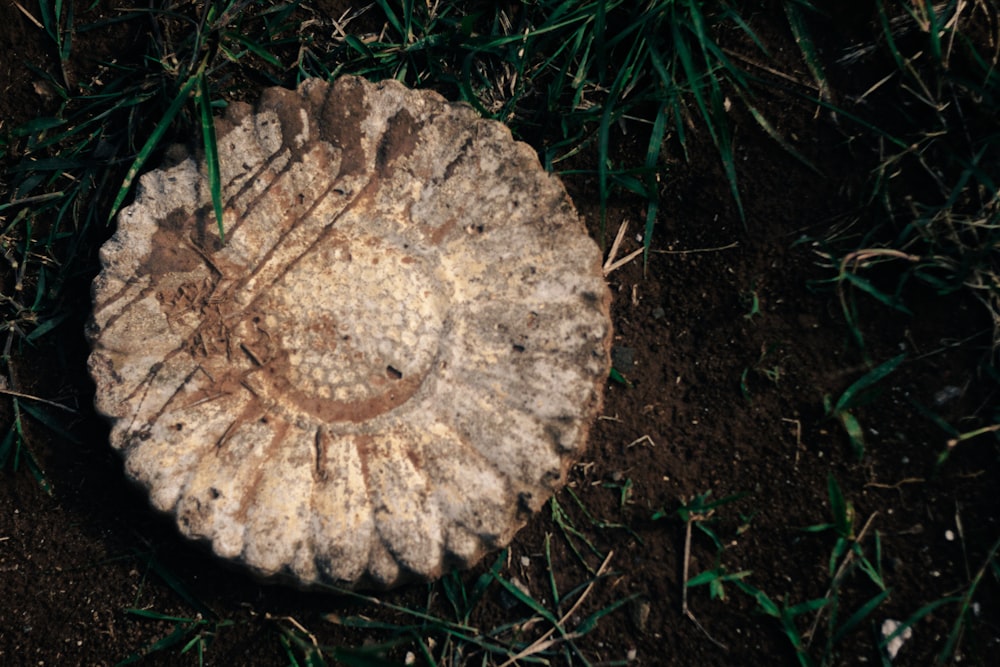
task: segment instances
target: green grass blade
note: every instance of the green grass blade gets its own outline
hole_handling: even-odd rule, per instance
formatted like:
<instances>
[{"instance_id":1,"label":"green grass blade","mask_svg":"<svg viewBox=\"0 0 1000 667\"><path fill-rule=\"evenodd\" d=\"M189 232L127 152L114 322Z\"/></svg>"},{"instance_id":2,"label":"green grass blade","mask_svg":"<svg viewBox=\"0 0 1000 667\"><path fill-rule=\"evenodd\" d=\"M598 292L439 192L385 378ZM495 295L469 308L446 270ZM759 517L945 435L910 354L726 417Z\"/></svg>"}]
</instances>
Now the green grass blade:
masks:
<instances>
[{"instance_id":1,"label":"green grass blade","mask_svg":"<svg viewBox=\"0 0 1000 667\"><path fill-rule=\"evenodd\" d=\"M553 605L559 611L561 603L561 598L555 578L555 569L552 564L551 553L551 534L546 533L544 543L544 551L548 576L550 594L552 595Z\"/></svg>"},{"instance_id":2,"label":"green grass blade","mask_svg":"<svg viewBox=\"0 0 1000 667\"><path fill-rule=\"evenodd\" d=\"M111 224L129 192L139 172L159 144L170 125L199 82L199 75L192 75L182 86L131 164L121 185L107 217L107 222Z\"/></svg>"},{"instance_id":3,"label":"green grass blade","mask_svg":"<svg viewBox=\"0 0 1000 667\"><path fill-rule=\"evenodd\" d=\"M852 285L860 289L883 304L908 315L912 315L910 309L905 306L898 295L889 295L879 289L870 281L855 273L845 270L842 274L843 279Z\"/></svg>"},{"instance_id":4,"label":"green grass blade","mask_svg":"<svg viewBox=\"0 0 1000 667\"><path fill-rule=\"evenodd\" d=\"M830 474L827 479L828 495L831 507L831 512L836 532L843 537L849 537L853 529L852 523L848 514L848 505L838 484L834 476Z\"/></svg>"},{"instance_id":5,"label":"green grass blade","mask_svg":"<svg viewBox=\"0 0 1000 667\"><path fill-rule=\"evenodd\" d=\"M781 618L782 613L780 608L766 593L745 581L741 580L736 580L735 585L746 594L753 598L762 612L775 618Z\"/></svg>"},{"instance_id":6,"label":"green grass blade","mask_svg":"<svg viewBox=\"0 0 1000 667\"><path fill-rule=\"evenodd\" d=\"M176 623L198 623L198 620L190 617L183 617L165 614L153 610L137 608L126 608L124 611L129 614L154 620L175 622Z\"/></svg>"},{"instance_id":7,"label":"green grass blade","mask_svg":"<svg viewBox=\"0 0 1000 667\"><path fill-rule=\"evenodd\" d=\"M198 612L203 618L208 619L215 618L216 614L203 603L195 597L186 584L177 576L159 562L155 555L149 554L147 560L147 567L158 576L189 606Z\"/></svg>"},{"instance_id":8,"label":"green grass blade","mask_svg":"<svg viewBox=\"0 0 1000 667\"><path fill-rule=\"evenodd\" d=\"M52 416L46 409L39 405L34 405L29 401L25 401L20 404L21 409L35 420L53 432L70 442L78 444L81 442L78 437L73 434L62 425L59 420Z\"/></svg>"},{"instance_id":9,"label":"green grass blade","mask_svg":"<svg viewBox=\"0 0 1000 667\"><path fill-rule=\"evenodd\" d=\"M941 45L941 24L934 4L930 2L924 2L922 5L926 12L928 24L927 34L930 41L932 55L935 62L939 64L943 64L942 50Z\"/></svg>"},{"instance_id":10,"label":"green grass blade","mask_svg":"<svg viewBox=\"0 0 1000 667\"><path fill-rule=\"evenodd\" d=\"M860 544L856 543L852 546L852 550L858 558L858 564L859 568L877 587L883 591L887 589L883 576L878 570L864 554Z\"/></svg>"},{"instance_id":11,"label":"green grass blade","mask_svg":"<svg viewBox=\"0 0 1000 667\"><path fill-rule=\"evenodd\" d=\"M773 140L786 152L812 171L822 177L824 173L809 160L786 141L782 135L773 126L759 110L744 97L741 92L740 96L745 105L758 125Z\"/></svg>"},{"instance_id":12,"label":"green grass blade","mask_svg":"<svg viewBox=\"0 0 1000 667\"><path fill-rule=\"evenodd\" d=\"M848 411L842 411L836 414L836 415L848 435L853 450L859 461L864 457L865 447L865 442L863 429L856 417Z\"/></svg>"},{"instance_id":13,"label":"green grass blade","mask_svg":"<svg viewBox=\"0 0 1000 667\"><path fill-rule=\"evenodd\" d=\"M829 100L831 96L829 86L825 72L820 59L818 51L809 31L805 19L796 3L790 2L783 2L784 7L789 27L806 65L816 82L821 98Z\"/></svg>"},{"instance_id":14,"label":"green grass blade","mask_svg":"<svg viewBox=\"0 0 1000 667\"><path fill-rule=\"evenodd\" d=\"M594 51L597 71L602 75L607 71L606 60L608 50L605 41L606 36L607 3L601 0L596 3L596 10L594 16L594 23L592 33L594 40Z\"/></svg>"},{"instance_id":15,"label":"green grass blade","mask_svg":"<svg viewBox=\"0 0 1000 667\"><path fill-rule=\"evenodd\" d=\"M199 74L198 92L195 98L200 111L202 134L206 160L208 178L213 208L216 218L220 241L224 244L225 238L220 170L218 156L218 148L214 120L211 110L210 93L207 78L204 74Z\"/></svg>"},{"instance_id":16,"label":"green grass blade","mask_svg":"<svg viewBox=\"0 0 1000 667\"><path fill-rule=\"evenodd\" d=\"M879 643L879 648L884 651L889 642L903 634L909 628L911 628L922 619L931 614L939 608L945 605L961 602L963 598L960 596L952 596L939 599L926 604L913 613L890 634L882 638Z\"/></svg>"},{"instance_id":17,"label":"green grass blade","mask_svg":"<svg viewBox=\"0 0 1000 667\"><path fill-rule=\"evenodd\" d=\"M697 70L690 49L678 23L671 24L674 49L675 54L679 60L688 86L713 141L718 144L718 136L702 91L701 75Z\"/></svg>"},{"instance_id":18,"label":"green grass blade","mask_svg":"<svg viewBox=\"0 0 1000 667\"><path fill-rule=\"evenodd\" d=\"M746 221L745 214L739 192L734 157L732 151L732 141L726 118L724 99L716 74L710 70L700 71L690 47L679 22L674 21L672 27L673 46L703 122L719 152L733 198L736 204L741 220ZM704 20L696 3L690 1L687 5L691 16L690 27L705 63L711 63L710 48L711 39L705 30ZM735 73L735 69L730 67L729 74ZM708 98L705 90L707 78Z\"/></svg>"},{"instance_id":19,"label":"green grass blade","mask_svg":"<svg viewBox=\"0 0 1000 667\"><path fill-rule=\"evenodd\" d=\"M610 134L611 126L617 116L615 112L619 96L624 85L625 69L621 68L616 77L605 102L598 131L598 180L600 211L600 234L599 241L603 248L605 240L607 205L609 194L609 186Z\"/></svg>"},{"instance_id":20,"label":"green grass blade","mask_svg":"<svg viewBox=\"0 0 1000 667\"><path fill-rule=\"evenodd\" d=\"M38 325L24 338L29 342L34 342L46 335L69 317L70 311L66 311L40 321Z\"/></svg>"},{"instance_id":21,"label":"green grass blade","mask_svg":"<svg viewBox=\"0 0 1000 667\"><path fill-rule=\"evenodd\" d=\"M450 604L455 617L460 619L464 622L468 617L468 611L469 607L465 590L460 579L454 571L440 580L446 598Z\"/></svg>"},{"instance_id":22,"label":"green grass blade","mask_svg":"<svg viewBox=\"0 0 1000 667\"><path fill-rule=\"evenodd\" d=\"M889 375L904 361L906 354L902 353L881 364L853 383L843 393L833 408L835 414L862 404L862 393Z\"/></svg>"},{"instance_id":23,"label":"green grass blade","mask_svg":"<svg viewBox=\"0 0 1000 667\"><path fill-rule=\"evenodd\" d=\"M831 640L831 644L836 644L841 641L844 637L854 630L857 625L870 615L872 611L882 603L890 594L891 590L883 590L854 612L837 631L833 636Z\"/></svg>"},{"instance_id":24,"label":"green grass blade","mask_svg":"<svg viewBox=\"0 0 1000 667\"><path fill-rule=\"evenodd\" d=\"M11 425L2 441L0 441L0 469L5 468L15 451L17 435L14 425Z\"/></svg>"},{"instance_id":25,"label":"green grass blade","mask_svg":"<svg viewBox=\"0 0 1000 667\"><path fill-rule=\"evenodd\" d=\"M183 642L185 638L196 626L198 622L191 619L180 619L175 625L173 630L167 635L138 651L116 665L126 665L138 662L151 654L160 652L178 645ZM130 611L139 612L145 610L127 610ZM144 616L146 614L136 614Z\"/></svg>"},{"instance_id":26,"label":"green grass blade","mask_svg":"<svg viewBox=\"0 0 1000 667\"><path fill-rule=\"evenodd\" d=\"M887 49L892 56L895 62L897 70L902 71L907 71L907 64L896 43L893 29L891 25L890 19L886 11L883 0L878 0L877 3L879 23L882 29L882 34L886 41Z\"/></svg>"},{"instance_id":27,"label":"green grass blade","mask_svg":"<svg viewBox=\"0 0 1000 667\"><path fill-rule=\"evenodd\" d=\"M61 31L60 46L60 58L63 63L69 60L72 49L74 26L74 7L75 3L72 0L65 5L67 6L64 24Z\"/></svg>"},{"instance_id":28,"label":"green grass blade","mask_svg":"<svg viewBox=\"0 0 1000 667\"><path fill-rule=\"evenodd\" d=\"M72 23L73 1L68 2L65 6L67 10L64 15L64 0L38 0L43 27L56 46L60 61L64 62L68 59L71 41L70 36Z\"/></svg>"},{"instance_id":29,"label":"green grass blade","mask_svg":"<svg viewBox=\"0 0 1000 667\"><path fill-rule=\"evenodd\" d=\"M513 584L502 577L498 576L494 578L509 594L529 608L536 614L550 623L555 627L559 627L558 619L547 609L532 597Z\"/></svg>"},{"instance_id":30,"label":"green grass blade","mask_svg":"<svg viewBox=\"0 0 1000 667\"><path fill-rule=\"evenodd\" d=\"M829 598L816 598L792 606L787 608L783 611L783 615L789 619L814 612L826 606L829 602Z\"/></svg>"},{"instance_id":31,"label":"green grass blade","mask_svg":"<svg viewBox=\"0 0 1000 667\"><path fill-rule=\"evenodd\" d=\"M669 113L667 105L663 105L659 109L652 128L645 158L647 208L643 239L643 255L644 265L647 264L660 200L659 173L658 162L666 130Z\"/></svg>"},{"instance_id":32,"label":"green grass blade","mask_svg":"<svg viewBox=\"0 0 1000 667\"><path fill-rule=\"evenodd\" d=\"M943 648L937 658L937 663L942 664L954 655L954 650L961 638L976 591L981 583L988 568L995 572L997 568L997 556L1000 549L1000 538L992 546L987 555L982 566L973 578L961 599L959 612Z\"/></svg>"},{"instance_id":33,"label":"green grass blade","mask_svg":"<svg viewBox=\"0 0 1000 667\"><path fill-rule=\"evenodd\" d=\"M6 203L0 204L0 212L8 208L20 206L27 204L37 204L60 199L65 196L65 192L52 192L23 198L12 201Z\"/></svg>"},{"instance_id":34,"label":"green grass blade","mask_svg":"<svg viewBox=\"0 0 1000 667\"><path fill-rule=\"evenodd\" d=\"M376 0L376 2L382 10L389 24L393 27L404 42L404 44L407 40L407 32L400 20L390 5L386 0ZM405 0L403 1L409 3L411 0Z\"/></svg>"},{"instance_id":35,"label":"green grass blade","mask_svg":"<svg viewBox=\"0 0 1000 667\"><path fill-rule=\"evenodd\" d=\"M68 121L57 116L44 116L29 121L11 130L14 136L24 137L43 133L47 130L66 125Z\"/></svg>"},{"instance_id":36,"label":"green grass blade","mask_svg":"<svg viewBox=\"0 0 1000 667\"><path fill-rule=\"evenodd\" d=\"M261 45L246 36L236 32L224 32L222 37L233 41L241 45L249 51L269 64L277 68L282 68L283 64L277 57Z\"/></svg>"},{"instance_id":37,"label":"green grass blade","mask_svg":"<svg viewBox=\"0 0 1000 667\"><path fill-rule=\"evenodd\" d=\"M636 594L622 598L603 608L596 611L580 622L574 629L574 634L583 635L588 633L593 630L601 619L625 605L636 599L639 596Z\"/></svg>"}]
</instances>

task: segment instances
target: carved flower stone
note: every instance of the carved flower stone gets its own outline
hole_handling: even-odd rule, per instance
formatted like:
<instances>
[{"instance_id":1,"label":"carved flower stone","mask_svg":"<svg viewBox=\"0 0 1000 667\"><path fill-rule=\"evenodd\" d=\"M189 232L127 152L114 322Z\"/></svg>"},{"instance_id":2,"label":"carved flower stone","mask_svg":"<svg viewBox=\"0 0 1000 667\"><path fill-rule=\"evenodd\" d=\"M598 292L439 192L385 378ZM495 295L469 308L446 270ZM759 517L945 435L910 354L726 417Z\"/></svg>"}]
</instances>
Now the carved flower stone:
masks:
<instances>
[{"instance_id":1,"label":"carved flower stone","mask_svg":"<svg viewBox=\"0 0 1000 667\"><path fill-rule=\"evenodd\" d=\"M532 150L501 125L429 92L345 76L335 82L305 81L297 90L267 89L256 107L233 103L217 126L226 231L220 243L204 165L193 156L142 177L134 204L120 212L117 232L101 250L102 271L95 281L90 364L98 410L111 420L111 444L124 455L127 474L148 490L153 506L174 516L183 535L209 543L215 553L266 577L277 576L299 583L383 588L469 566L487 552L503 546L564 481L569 467L583 452L609 367L609 293L601 275L599 251L585 231L557 178L545 173Z\"/></svg>"}]
</instances>

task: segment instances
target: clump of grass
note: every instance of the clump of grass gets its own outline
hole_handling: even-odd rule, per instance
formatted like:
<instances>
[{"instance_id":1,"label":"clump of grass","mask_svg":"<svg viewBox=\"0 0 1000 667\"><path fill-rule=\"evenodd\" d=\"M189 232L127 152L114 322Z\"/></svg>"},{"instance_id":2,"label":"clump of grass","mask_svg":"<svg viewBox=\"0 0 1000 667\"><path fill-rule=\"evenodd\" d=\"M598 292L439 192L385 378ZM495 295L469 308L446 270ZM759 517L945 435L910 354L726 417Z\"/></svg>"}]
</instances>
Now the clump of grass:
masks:
<instances>
[{"instance_id":1,"label":"clump of grass","mask_svg":"<svg viewBox=\"0 0 1000 667\"><path fill-rule=\"evenodd\" d=\"M143 567L146 573L138 590L132 607L125 609L127 615L146 621L172 624L171 631L129 655L117 664L126 665L140 662L154 654L164 654L176 651L179 655L192 654L196 656L198 665L204 664L206 653L219 633L225 628L236 625L237 620L222 618L191 593L184 581L162 564L154 552L136 552L133 556ZM140 606L145 587L146 577L150 574L156 575L191 611L190 615L167 614Z\"/></svg>"},{"instance_id":2,"label":"clump of grass","mask_svg":"<svg viewBox=\"0 0 1000 667\"><path fill-rule=\"evenodd\" d=\"M725 566L721 564L721 557L726 548L723 540L714 525L717 521L717 509L739 500L747 494L736 494L712 501L710 491L685 502L675 513L685 523L684 573L685 582L682 597L682 612L692 617L687 607L687 589L707 584L711 599L726 600L725 584L743 580L750 575L750 571L729 572ZM692 528L696 528L710 539L715 548L715 566L692 577L688 577L692 532ZM749 526L751 517L743 517L743 523L738 532L744 532ZM654 513L654 519L661 518Z\"/></svg>"},{"instance_id":3,"label":"clump of grass","mask_svg":"<svg viewBox=\"0 0 1000 667\"><path fill-rule=\"evenodd\" d=\"M727 600L726 586L732 586L752 599L758 611L777 620L782 632L791 644L799 664L805 667L835 664L841 645L890 595L882 571L882 548L880 535L875 532L873 554L865 545L875 514L857 531L854 507L844 496L835 479L830 475L828 482L831 521L806 528L807 533L833 533L836 537L827 565L830 584L824 596L796 603L776 602L773 597L752 583L752 571L742 569L732 570L723 563L728 542L718 534L719 512L745 495L739 494L712 501L710 492L697 496L684 504L675 512L685 525L684 578L685 584L682 596L682 611L715 643L721 646L698 621L687 606L688 590L707 586L710 599L723 601ZM840 615L842 603L841 588L858 570L876 587L878 592L855 610L844 620ZM688 575L693 529L709 538L714 547L715 565L692 576ZM741 516L737 535L750 529L752 517ZM825 641L819 649L812 646L822 622ZM653 519L665 517L665 512L658 512Z\"/></svg>"},{"instance_id":4,"label":"clump of grass","mask_svg":"<svg viewBox=\"0 0 1000 667\"><path fill-rule=\"evenodd\" d=\"M45 491L51 495L52 491L41 465L32 452L30 448L26 446L24 427L25 415L32 415L32 406L20 397L12 396L11 403L13 418L0 444L0 468L5 468L9 465L16 473L22 466L27 468ZM48 417L38 413L36 416Z\"/></svg>"},{"instance_id":5,"label":"clump of grass","mask_svg":"<svg viewBox=\"0 0 1000 667\"><path fill-rule=\"evenodd\" d=\"M949 608L957 608L947 636L943 638L934 664L945 664L960 655L961 642L975 620L975 599L984 583L990 578L1000 581L1000 540L994 542L977 568L969 573L966 588L921 605L889 635L882 635L873 614L891 597L892 590L883 565L885 557L881 532L874 528L879 514L874 512L861 524L854 508L833 475L828 475L827 486L830 520L803 528L804 532L834 538L825 569L829 582L826 592L821 596L798 602L765 591L753 583L753 572L745 569L732 569L724 563L728 542L719 532L723 510L743 496L736 495L716 500L707 492L683 503L675 515L685 523L684 584L681 609L711 641L724 648L699 622L687 606L688 591L707 588L710 599L725 602L728 598L727 588L735 588L753 601L757 611L774 619L802 667L820 667L840 663L852 636L867 626L878 639L876 647L881 654L871 657L887 664L886 648L890 641L935 615L940 616ZM688 574L692 537L695 532L708 537L714 549L714 565L694 575ZM737 535L750 529L752 517L741 515ZM871 593L858 604L848 607L847 599L863 595L866 587ZM654 520L666 518L669 513L661 510L653 515ZM965 540L959 524L959 537Z\"/></svg>"},{"instance_id":6,"label":"clump of grass","mask_svg":"<svg viewBox=\"0 0 1000 667\"><path fill-rule=\"evenodd\" d=\"M109 28L114 24L149 24L148 31L157 37L138 47L145 50L101 64L91 80L79 82L38 72L59 101L54 112L8 130L0 144L0 159L10 165L0 186L6 199L0 206L0 249L17 278L11 291L0 296L0 332L6 332L2 362L12 388L17 391L9 360L25 345L39 344L73 313L65 288L85 282L92 270L98 242L106 236L106 226L128 197L141 170L175 137L200 133L208 165L214 211L222 238L224 233L212 112L216 88L224 88L233 72L249 62L258 71L281 66L273 53L293 26L289 22L293 5L273 7L246 0L215 0L191 7L135 10L90 24L75 24L74 3L41 3L42 24L63 64L72 56L74 34ZM41 469L26 444L20 425L24 412L51 428L58 420L41 417L32 402L15 405L16 421L0 447L0 465L25 463L41 479Z\"/></svg>"},{"instance_id":7,"label":"clump of grass","mask_svg":"<svg viewBox=\"0 0 1000 667\"><path fill-rule=\"evenodd\" d=\"M844 299L844 311L859 343L863 343L862 327L852 300L854 294L864 294L907 315L911 314L902 297L908 284L917 281L944 295L965 292L981 300L993 322L992 349L1000 350L1000 139L994 122L1000 107L1000 51L980 33L998 25L1000 14L994 2L932 4L910 0L894 5L877 3L881 46L861 45L845 56L841 64L861 60L881 68L874 84L857 99L860 116L865 117L865 131L873 133L880 144L880 160L872 175L870 195L874 224L857 229L857 235L831 254L839 270L838 280L849 296Z\"/></svg>"},{"instance_id":8,"label":"clump of grass","mask_svg":"<svg viewBox=\"0 0 1000 667\"><path fill-rule=\"evenodd\" d=\"M904 353L878 365L850 385L834 403L829 396L824 396L824 407L828 416L840 422L848 436L857 459L861 460L865 454L865 442L864 431L854 412L857 408L872 402L882 390L880 383L894 371L907 358Z\"/></svg>"},{"instance_id":9,"label":"clump of grass","mask_svg":"<svg viewBox=\"0 0 1000 667\"><path fill-rule=\"evenodd\" d=\"M698 118L717 148L734 199L742 215L728 115L730 93L747 105L763 128L770 128L753 106L749 80L714 38L721 30L737 30L764 52L764 48L730 2L590 0L579 4L551 0L470 14L459 3L376 2L385 26L379 35L365 36L346 33L329 43L296 22L298 3L274 4L260 0L214 0L201 4L132 10L91 24L79 22L86 12L74 12L72 3L43 4L41 22L63 64L71 58L78 34L115 25L139 25L154 38L100 67L89 81L39 74L61 102L55 112L10 130L3 138L1 158L11 164L5 184L9 199L0 205L0 246L16 274L16 288L0 300L0 330L6 331L5 356L16 346L41 341L70 315L65 289L91 273L97 244L108 224L127 200L139 175L173 138L200 135L220 239L226 239L212 112L223 104L221 94L243 79L283 84L304 76L352 73L374 78L395 77L414 85L435 85L474 105L482 114L508 123L518 135L533 140L551 169L589 151L597 157L582 170L597 176L602 211L614 189L635 192L648 202L642 243L648 256L658 212L664 142L670 133L685 152L693 118ZM636 129L647 141L642 164L622 163L616 145L623 129ZM23 441L17 436L5 450L21 455Z\"/></svg>"},{"instance_id":10,"label":"clump of grass","mask_svg":"<svg viewBox=\"0 0 1000 667\"><path fill-rule=\"evenodd\" d=\"M509 549L498 554L489 568L476 577L453 571L428 586L426 602L419 606L402 606L377 597L329 587L330 591L365 606L361 613L350 615L327 614L326 620L342 627L361 630L380 638L376 648L368 646L354 649L321 645L301 627L286 630L286 645L295 664L324 664L327 658L347 664L382 665L387 654L407 653L428 665L591 664L586 651L577 642L595 630L602 619L631 602L634 596L624 595L605 606L594 608L587 603L594 590L613 576L614 553L600 550L587 535L587 529L616 530L628 527L596 519L575 495L571 495L577 514L581 514L588 526L579 526L554 497L550 502L552 520L570 553L574 555L583 572L583 579L566 590L557 584L558 568L553 558L553 535L546 535L540 553L546 574L533 591L515 575L505 572L511 569ZM492 627L479 627L476 619L497 602L507 609L504 622ZM391 612L393 620L385 621L381 612ZM353 652L364 652L355 661Z\"/></svg>"},{"instance_id":11,"label":"clump of grass","mask_svg":"<svg viewBox=\"0 0 1000 667\"><path fill-rule=\"evenodd\" d=\"M552 575L548 580L548 590L534 595L520 580L502 575L509 554L505 550L495 560L491 568L473 580L453 572L428 587L427 603L419 608L400 606L375 597L338 589L330 591L366 605L369 610L363 615L327 615L328 622L384 637L377 646L354 649L321 645L300 626L294 629L284 628L285 645L294 664L325 664L325 658L361 665L390 664L384 661L384 653L405 651L429 665L549 663L588 664L586 656L577 645L577 640L594 630L601 619L629 602L628 596L588 613L584 611L584 604L595 587L610 575L610 553L592 578L568 591L560 591ZM505 598L516 611L515 619L492 628L477 628L473 620L480 608L499 596ZM403 622L378 620L373 612L390 611ZM548 538L543 552L550 576L554 570Z\"/></svg>"},{"instance_id":12,"label":"clump of grass","mask_svg":"<svg viewBox=\"0 0 1000 667\"><path fill-rule=\"evenodd\" d=\"M395 658L402 656L429 665L591 664L580 640L594 631L603 619L631 602L635 596L624 595L601 607L591 604L594 591L619 574L612 570L614 553L599 550L561 507L552 501L553 521L559 528L569 550L579 558L583 575L568 587L560 587L552 535L546 535L540 554L545 573L531 589L514 574L509 550L502 550L479 576L453 571L426 586L426 597L423 603L399 604L391 599L331 586L321 588L353 612L325 614L323 620L366 638L364 644L352 647L321 642L322 628L309 627L293 617L259 614L287 656L289 664L315 666L337 664L377 667L403 664ZM170 631L128 656L121 664L132 664L152 655L194 655L201 665L215 638L226 628L248 622L247 618L228 617L211 609L191 591L185 581L162 563L153 552L136 553L148 574L156 575L190 612L166 614L141 605L144 587L139 588L133 606L124 611L139 621L170 625ZM596 520L577 499L578 508L592 528L607 529L620 526ZM497 604L503 608L505 621L483 627L478 619L494 617Z\"/></svg>"},{"instance_id":13,"label":"clump of grass","mask_svg":"<svg viewBox=\"0 0 1000 667\"><path fill-rule=\"evenodd\" d=\"M766 55L766 50L730 2L590 0L579 4L553 0L471 13L458 3L376 2L385 27L378 35L358 35L342 29L357 13L342 17L339 37L328 41L297 21L298 2L273 5L262 0L216 0L198 5L132 11L91 24L79 24L71 3L44 4L41 22L63 63L71 57L75 34L120 25L148 24L146 51L105 63L90 81L78 82L40 74L62 102L56 112L9 131L1 158L14 163L9 172L9 201L0 205L3 250L16 258L19 290L0 305L4 329L17 338L54 329L66 312L56 307L64 285L88 270L94 240L125 202L139 174L173 137L201 134L220 237L225 235L212 112L221 103L220 91L228 91L241 79L287 84L294 78L352 73L375 79L393 77L414 85L434 85L474 105L482 114L508 123L517 134L535 142L550 169L590 149L597 157L582 170L597 175L602 209L615 188L640 194L648 203L643 241L647 255L658 213L664 140L671 134L685 152L693 118L697 118L717 148L734 200L742 215L728 112L732 97L746 105L762 128L779 138L752 104L751 81L714 38L722 31L738 31ZM623 128L636 128L647 144L642 164L621 163L616 146Z\"/></svg>"},{"instance_id":14,"label":"clump of grass","mask_svg":"<svg viewBox=\"0 0 1000 667\"><path fill-rule=\"evenodd\" d=\"M718 510L745 497L744 492L713 500L711 490L687 500L683 500L681 505L674 513L663 509L654 512L650 518L654 521L663 520L674 514L684 523L685 532L682 561L681 613L687 618L713 643L724 650L728 650L727 646L715 639L696 617L688 605L689 589L707 585L711 600L726 600L726 585L739 583L752 573L746 570L732 572L721 562L726 545L716 526L719 519ZM692 576L690 571L693 537L695 529L710 539L714 546L714 566ZM742 523L737 530L738 535L749 529L753 515L741 515Z\"/></svg>"},{"instance_id":15,"label":"clump of grass","mask_svg":"<svg viewBox=\"0 0 1000 667\"><path fill-rule=\"evenodd\" d=\"M170 651L179 648L178 655L191 653L196 656L198 665L204 665L206 652L221 629L233 625L235 621L203 618L199 615L188 617L170 615L144 609L128 609L128 614L155 621L173 623L173 631L117 664L124 665L138 663L151 654Z\"/></svg>"},{"instance_id":16,"label":"clump of grass","mask_svg":"<svg viewBox=\"0 0 1000 667\"><path fill-rule=\"evenodd\" d=\"M431 4L405 0L397 5L380 0L376 3L385 20L385 30L366 39L346 33L325 49L311 44L299 61L302 74L332 76L350 72L372 78L396 78L414 86L433 85L468 102L484 115L507 123L517 135L537 145L547 168L561 168L575 157L593 151L593 163L566 169L564 173L583 172L596 176L602 210L613 190L636 193L648 203L643 239L647 257L659 208L659 194L665 169L661 156L665 140L671 136L686 156L690 135L698 125L714 143L740 217L745 217L738 183L730 114L731 104L742 104L763 130L800 158L754 105L754 80L731 58L716 37L723 32L739 32L766 60L771 56L735 6L725 0L649 0L639 3L622 0L590 0L574 3L550 0L465 13L455 3ZM645 140L645 159L635 164L621 160L617 146L629 131ZM789 20L800 26L801 2L790 2ZM803 53L812 53L809 35L801 28Z\"/></svg>"}]
</instances>

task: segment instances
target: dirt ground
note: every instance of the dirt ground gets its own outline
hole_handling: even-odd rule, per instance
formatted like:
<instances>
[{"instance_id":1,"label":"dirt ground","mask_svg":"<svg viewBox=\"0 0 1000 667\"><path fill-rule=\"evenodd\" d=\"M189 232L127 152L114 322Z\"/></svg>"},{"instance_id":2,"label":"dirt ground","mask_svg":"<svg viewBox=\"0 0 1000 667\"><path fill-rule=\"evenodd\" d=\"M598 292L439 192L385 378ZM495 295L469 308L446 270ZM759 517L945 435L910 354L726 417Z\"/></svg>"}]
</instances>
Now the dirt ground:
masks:
<instances>
[{"instance_id":1,"label":"dirt ground","mask_svg":"<svg viewBox=\"0 0 1000 667\"><path fill-rule=\"evenodd\" d=\"M913 318L861 300L865 332L876 364L905 351L908 359L887 381L880 399L856 412L866 436L866 456L858 462L843 430L823 409L823 396L836 397L868 369L849 337L835 290L818 282L830 277L813 242L841 220L866 220L856 195L875 159L875 146L853 143L843 123L777 87L761 104L776 128L821 169L819 176L791 157L734 104L735 150L747 221L741 222L713 146L702 131L689 138L687 162L674 138L668 140L661 206L647 268L637 260L609 274L614 296L615 366L629 383L611 382L588 451L557 501L594 550L543 511L516 537L500 574L520 580L538 600L550 597L546 545L561 592L587 582L606 556L609 576L599 579L567 627L590 613L628 599L575 644L594 665L627 660L646 665L795 665L795 652L776 619L763 615L752 598L728 584L725 600L711 600L705 585L687 590L688 615L682 614L683 579L720 565L730 572L750 571L746 581L788 607L828 594L833 533L801 530L831 520L827 478L832 475L853 507L865 550L873 558L877 534L889 596L833 648L831 664L879 663L878 628L886 618L905 620L927 604L965 591L999 533L997 442L986 437L961 444L942 467L934 467L948 436L913 407L930 406L953 424L996 403L975 375L992 326L978 302L914 289L906 296ZM399 614L341 597L260 584L185 543L125 479L120 461L107 445L107 429L94 413L82 331L89 307L86 281L68 290L74 314L36 346L18 345L7 365L20 390L75 408L65 427L72 439L31 423L28 443L45 470L51 495L24 469L0 476L0 663L12 665L110 665L137 654L171 632L174 624L125 611L136 608L182 617L226 619L204 656L206 665L287 665L279 629L302 626L325 646L357 647L386 639L388 632L349 628L330 619L360 614L395 623L408 622ZM44 34L7 0L0 5L0 115L4 132L52 105L33 70L58 67ZM961 642L962 664L983 664L1000 645L997 583L987 575L977 597L979 613ZM947 603L918 622L894 664L926 666L941 649L959 609ZM723 552L695 528L687 555L680 505L710 490L712 498L739 497L717 508L710 526L725 544ZM112 47L125 52L141 36L118 27L111 35L82 35L71 68L82 73ZM482 631L530 614L495 586L469 622ZM607 237L625 221L630 225L622 255L637 247L645 212L643 201L618 195L610 202ZM761 14L754 22L791 73L809 81L782 21ZM447 615L441 586L413 585L379 599ZM857 572L839 588L838 626L878 592L873 584ZM575 175L563 180L595 236L600 218L594 178ZM144 657L142 664L198 664L176 647ZM616 136L619 151L644 157L645 143L633 134ZM826 611L812 640L815 656L826 639ZM878 72L842 72L863 87ZM492 563L490 559L460 579L470 583ZM397 665L412 648L402 647L387 656ZM808 632L815 614L800 617L799 631ZM981 345L951 345L974 335ZM526 637L538 636L546 628L523 628Z\"/></svg>"}]
</instances>

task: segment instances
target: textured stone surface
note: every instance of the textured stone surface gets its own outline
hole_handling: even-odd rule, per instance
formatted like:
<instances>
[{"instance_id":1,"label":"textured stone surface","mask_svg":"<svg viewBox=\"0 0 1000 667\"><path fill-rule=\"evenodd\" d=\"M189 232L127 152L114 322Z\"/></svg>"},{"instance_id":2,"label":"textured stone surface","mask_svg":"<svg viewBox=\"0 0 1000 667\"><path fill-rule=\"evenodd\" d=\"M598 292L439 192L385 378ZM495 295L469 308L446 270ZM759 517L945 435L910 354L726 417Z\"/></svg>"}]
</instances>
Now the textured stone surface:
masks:
<instances>
[{"instance_id":1,"label":"textured stone surface","mask_svg":"<svg viewBox=\"0 0 1000 667\"><path fill-rule=\"evenodd\" d=\"M135 203L120 213L117 232L101 251L102 271L95 282L90 367L97 386L97 408L112 420L111 444L123 453L128 474L148 489L154 506L175 516L181 532L260 575L290 578L304 586L324 582L348 586L385 587L471 565L488 551L504 545L564 481L568 468L584 449L609 365L609 295L601 275L599 252L577 217L560 183L542 170L531 148L513 140L505 127L430 93L345 77L332 84L307 80L298 90L268 89L256 107L234 103L218 125L227 243L219 240L203 165L191 157L142 177Z\"/></svg>"}]
</instances>

